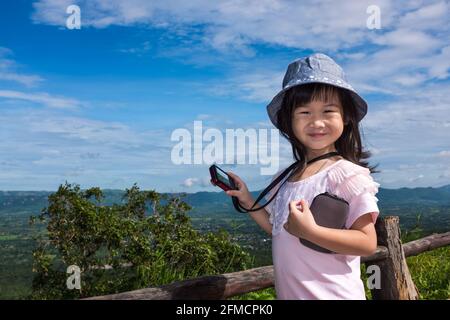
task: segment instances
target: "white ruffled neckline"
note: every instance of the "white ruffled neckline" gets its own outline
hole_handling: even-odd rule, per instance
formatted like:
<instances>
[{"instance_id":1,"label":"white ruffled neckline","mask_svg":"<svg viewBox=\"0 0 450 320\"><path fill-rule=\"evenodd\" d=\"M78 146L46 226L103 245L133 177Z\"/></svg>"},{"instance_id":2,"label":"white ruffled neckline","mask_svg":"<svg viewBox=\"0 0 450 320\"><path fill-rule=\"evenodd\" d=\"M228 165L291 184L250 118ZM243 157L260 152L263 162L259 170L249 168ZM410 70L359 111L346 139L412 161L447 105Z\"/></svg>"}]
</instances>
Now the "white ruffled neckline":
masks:
<instances>
[{"instance_id":1,"label":"white ruffled neckline","mask_svg":"<svg viewBox=\"0 0 450 320\"><path fill-rule=\"evenodd\" d=\"M336 166L336 165L342 161L344 161L347 159L340 159L338 160L329 166L318 172L304 179L297 181L292 182L290 181L286 181L287 184L292 185L300 184L305 183L309 180L310 180L321 174Z\"/></svg>"}]
</instances>

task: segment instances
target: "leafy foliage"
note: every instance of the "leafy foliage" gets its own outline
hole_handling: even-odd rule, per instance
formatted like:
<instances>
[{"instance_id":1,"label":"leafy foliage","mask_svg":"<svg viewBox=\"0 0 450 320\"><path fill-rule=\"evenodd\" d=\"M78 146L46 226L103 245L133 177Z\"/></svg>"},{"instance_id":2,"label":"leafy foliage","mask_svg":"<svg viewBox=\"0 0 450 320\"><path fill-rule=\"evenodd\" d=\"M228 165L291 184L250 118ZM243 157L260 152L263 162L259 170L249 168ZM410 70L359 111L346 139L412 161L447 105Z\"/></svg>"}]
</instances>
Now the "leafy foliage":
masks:
<instances>
[{"instance_id":1,"label":"leafy foliage","mask_svg":"<svg viewBox=\"0 0 450 320\"><path fill-rule=\"evenodd\" d=\"M450 299L450 247L447 246L423 253L417 256L407 258L407 263L412 276L412 278L419 292L420 299Z\"/></svg>"},{"instance_id":2,"label":"leafy foliage","mask_svg":"<svg viewBox=\"0 0 450 320\"><path fill-rule=\"evenodd\" d=\"M250 261L249 255L237 244L232 242L228 233L223 230L216 232L200 233L194 229L186 212L191 208L179 198L169 198L154 191L140 191L136 185L126 190L123 203L109 206L102 205L103 192L97 187L82 191L79 186L66 183L48 197L49 204L38 217L32 217L30 223L47 222L47 235L36 238L38 244L33 253L33 269L34 273L32 298L45 299L70 299L128 291L144 287L160 285L197 276L237 271L248 268ZM77 265L81 270L81 290L69 290L65 284L69 275L66 270L69 265Z\"/></svg>"}]
</instances>

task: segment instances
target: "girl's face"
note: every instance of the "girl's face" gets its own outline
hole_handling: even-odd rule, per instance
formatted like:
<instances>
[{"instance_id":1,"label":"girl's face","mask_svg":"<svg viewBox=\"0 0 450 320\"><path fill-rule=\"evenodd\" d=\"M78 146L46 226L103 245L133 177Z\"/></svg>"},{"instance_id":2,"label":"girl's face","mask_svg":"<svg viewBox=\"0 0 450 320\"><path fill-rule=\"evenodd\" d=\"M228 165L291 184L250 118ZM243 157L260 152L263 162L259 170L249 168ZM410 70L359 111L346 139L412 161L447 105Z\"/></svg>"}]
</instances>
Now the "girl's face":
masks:
<instances>
[{"instance_id":1,"label":"girl's face","mask_svg":"<svg viewBox=\"0 0 450 320\"><path fill-rule=\"evenodd\" d=\"M330 98L327 102L320 100L314 100L306 104L297 106L293 111L292 124L293 131L298 140L307 148L307 161L313 158L329 152L336 151L334 144L343 133L344 125L344 120L343 108L338 97L335 96Z\"/></svg>"}]
</instances>

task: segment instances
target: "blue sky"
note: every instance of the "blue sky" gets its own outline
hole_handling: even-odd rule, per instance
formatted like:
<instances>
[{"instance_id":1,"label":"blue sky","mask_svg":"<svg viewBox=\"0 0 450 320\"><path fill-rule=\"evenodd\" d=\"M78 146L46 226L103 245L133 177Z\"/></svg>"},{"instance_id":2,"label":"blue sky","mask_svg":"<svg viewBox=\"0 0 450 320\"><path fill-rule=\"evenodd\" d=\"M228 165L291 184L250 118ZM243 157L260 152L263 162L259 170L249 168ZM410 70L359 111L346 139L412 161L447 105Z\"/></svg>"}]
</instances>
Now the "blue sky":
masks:
<instances>
[{"instance_id":1,"label":"blue sky","mask_svg":"<svg viewBox=\"0 0 450 320\"><path fill-rule=\"evenodd\" d=\"M364 146L374 154L369 162L383 172L372 176L385 188L428 186L436 187L450 183L450 99L449 81L450 56L449 1L342 1L338 7L330 1L164 1L88 1L42 0L38 1L10 1L2 4L0 38L0 190L52 190L65 181L79 183L82 187L125 188L136 182L141 187L162 192L216 190L208 184L208 165L175 165L170 156L175 143L170 138L175 129L184 128L192 132L194 121L202 121L204 128L216 128L225 134L226 129L273 129L264 109L279 89L287 64L296 58L315 52L327 53L343 66L351 83L369 103L369 112L361 123ZM243 177L252 190L262 188L271 178L260 174L262 163L225 166ZM66 7L77 4L81 11L81 30L71 30L66 27ZM366 27L368 5L378 5L381 15L381 29L370 29ZM292 162L290 147L280 137L279 168Z\"/></svg>"}]
</instances>

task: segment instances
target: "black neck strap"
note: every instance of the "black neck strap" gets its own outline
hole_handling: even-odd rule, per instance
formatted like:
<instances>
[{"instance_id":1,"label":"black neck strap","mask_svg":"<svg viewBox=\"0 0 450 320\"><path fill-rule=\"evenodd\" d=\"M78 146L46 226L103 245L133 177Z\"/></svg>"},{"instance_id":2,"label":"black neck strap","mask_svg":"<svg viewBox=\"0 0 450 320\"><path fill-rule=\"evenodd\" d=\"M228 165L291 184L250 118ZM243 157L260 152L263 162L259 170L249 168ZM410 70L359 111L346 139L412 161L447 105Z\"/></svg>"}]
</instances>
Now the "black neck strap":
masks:
<instances>
[{"instance_id":1,"label":"black neck strap","mask_svg":"<svg viewBox=\"0 0 450 320\"><path fill-rule=\"evenodd\" d=\"M312 159L313 160L308 161L307 164L309 164L319 160L331 157L338 155L339 155L339 153L335 151L336 152L325 153L327 154L322 155Z\"/></svg>"},{"instance_id":2,"label":"black neck strap","mask_svg":"<svg viewBox=\"0 0 450 320\"><path fill-rule=\"evenodd\" d=\"M297 161L291 165L286 169L263 190L254 203L250 209L247 209L241 206L237 197L232 197L233 204L236 210L243 213L252 212L260 210L265 207L274 200L278 192L284 184L296 171L298 167L300 162ZM268 202L258 208L254 208L256 204L258 204L265 195L283 180L289 173L289 175L282 183L275 193ZM312 159L307 162L307 165L322 159L329 158L340 154L336 152L331 152Z\"/></svg>"}]
</instances>

